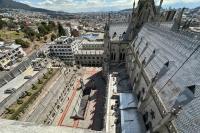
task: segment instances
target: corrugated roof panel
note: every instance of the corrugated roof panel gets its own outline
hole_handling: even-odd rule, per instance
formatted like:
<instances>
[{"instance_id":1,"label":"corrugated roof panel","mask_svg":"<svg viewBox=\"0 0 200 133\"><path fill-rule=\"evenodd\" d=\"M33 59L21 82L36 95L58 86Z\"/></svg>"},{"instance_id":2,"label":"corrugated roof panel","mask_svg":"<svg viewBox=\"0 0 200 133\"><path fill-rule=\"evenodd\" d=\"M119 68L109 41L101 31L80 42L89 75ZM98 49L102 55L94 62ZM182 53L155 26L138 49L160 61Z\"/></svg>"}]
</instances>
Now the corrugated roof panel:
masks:
<instances>
[{"instance_id":1,"label":"corrugated roof panel","mask_svg":"<svg viewBox=\"0 0 200 133\"><path fill-rule=\"evenodd\" d=\"M145 133L146 131L146 130L141 114L137 111L138 110L133 108L137 107L137 104L138 102L136 96L131 93L120 93L120 101L121 123L121 127L122 133Z\"/></svg>"},{"instance_id":2,"label":"corrugated roof panel","mask_svg":"<svg viewBox=\"0 0 200 133\"><path fill-rule=\"evenodd\" d=\"M128 110L121 110L121 127L122 133L145 133L146 131L144 124L144 123L141 116L136 110L132 109ZM126 119L128 120L124 119L124 118L128 117L130 117ZM133 119L130 119L131 118Z\"/></svg>"},{"instance_id":3,"label":"corrugated roof panel","mask_svg":"<svg viewBox=\"0 0 200 133\"><path fill-rule=\"evenodd\" d=\"M137 101L136 95L134 98L132 93L120 93L120 109L133 108L137 108L138 100Z\"/></svg>"}]
</instances>

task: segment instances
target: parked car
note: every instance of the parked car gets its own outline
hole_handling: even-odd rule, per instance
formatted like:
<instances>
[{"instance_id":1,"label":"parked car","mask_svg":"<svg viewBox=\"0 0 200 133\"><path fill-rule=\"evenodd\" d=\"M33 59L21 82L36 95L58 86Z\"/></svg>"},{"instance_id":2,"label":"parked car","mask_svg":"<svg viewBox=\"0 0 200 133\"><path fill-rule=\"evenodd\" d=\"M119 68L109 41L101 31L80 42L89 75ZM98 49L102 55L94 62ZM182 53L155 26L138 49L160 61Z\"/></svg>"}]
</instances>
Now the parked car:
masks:
<instances>
[{"instance_id":1,"label":"parked car","mask_svg":"<svg viewBox=\"0 0 200 133\"><path fill-rule=\"evenodd\" d=\"M16 89L14 88L9 88L5 90L4 93L7 94L11 94L16 92Z\"/></svg>"},{"instance_id":2,"label":"parked car","mask_svg":"<svg viewBox=\"0 0 200 133\"><path fill-rule=\"evenodd\" d=\"M23 78L25 79L31 79L33 77L30 75L28 75Z\"/></svg>"},{"instance_id":3,"label":"parked car","mask_svg":"<svg viewBox=\"0 0 200 133\"><path fill-rule=\"evenodd\" d=\"M34 67L34 71L40 71L40 68L36 67L35 69Z\"/></svg>"},{"instance_id":4,"label":"parked car","mask_svg":"<svg viewBox=\"0 0 200 133\"><path fill-rule=\"evenodd\" d=\"M27 96L27 92L22 92L20 97L18 98L23 98Z\"/></svg>"}]
</instances>

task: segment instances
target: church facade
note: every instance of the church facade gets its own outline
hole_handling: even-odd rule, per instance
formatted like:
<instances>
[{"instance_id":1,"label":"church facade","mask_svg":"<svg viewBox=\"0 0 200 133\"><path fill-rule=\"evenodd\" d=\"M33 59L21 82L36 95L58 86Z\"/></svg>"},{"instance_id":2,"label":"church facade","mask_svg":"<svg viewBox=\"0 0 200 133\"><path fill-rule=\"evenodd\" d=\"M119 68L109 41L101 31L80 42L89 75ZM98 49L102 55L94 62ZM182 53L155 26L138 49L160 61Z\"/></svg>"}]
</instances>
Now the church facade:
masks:
<instances>
[{"instance_id":1,"label":"church facade","mask_svg":"<svg viewBox=\"0 0 200 133\"><path fill-rule=\"evenodd\" d=\"M129 76L129 80L132 89L132 93L137 95L138 102L138 106L137 110L142 114L147 132L164 133L194 133L199 132L200 128L199 122L200 118L199 115L200 109L199 77L200 63L199 59L200 43L198 39L188 36L180 31L181 19L184 9L177 13L173 11L165 14L170 17L170 21L174 18L173 26L169 27L162 24L164 18L169 19L169 17L163 16L160 11L163 1L160 1L160 5L156 7L154 0L139 0L137 8L135 8L135 1L133 5L133 9L132 18L129 23L111 24L109 22L109 18L105 28L104 51L104 60L103 67L104 77L108 74L113 67L121 64L125 66L127 75ZM182 97L186 97L183 101ZM175 18L173 17L177 14Z\"/></svg>"}]
</instances>

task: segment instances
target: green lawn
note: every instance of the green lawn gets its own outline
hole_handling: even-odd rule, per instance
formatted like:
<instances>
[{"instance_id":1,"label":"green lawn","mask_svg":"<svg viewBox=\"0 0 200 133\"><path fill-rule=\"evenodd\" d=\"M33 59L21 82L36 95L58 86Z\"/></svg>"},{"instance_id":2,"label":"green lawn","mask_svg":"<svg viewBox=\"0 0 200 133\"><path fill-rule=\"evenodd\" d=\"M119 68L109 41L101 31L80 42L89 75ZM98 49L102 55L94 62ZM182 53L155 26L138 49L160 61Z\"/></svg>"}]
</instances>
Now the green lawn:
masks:
<instances>
[{"instance_id":1,"label":"green lawn","mask_svg":"<svg viewBox=\"0 0 200 133\"><path fill-rule=\"evenodd\" d=\"M0 30L0 38L1 38L6 41L9 41L13 40L14 42L15 39L24 38L24 33L20 31L18 34L16 31L1 30Z\"/></svg>"}]
</instances>

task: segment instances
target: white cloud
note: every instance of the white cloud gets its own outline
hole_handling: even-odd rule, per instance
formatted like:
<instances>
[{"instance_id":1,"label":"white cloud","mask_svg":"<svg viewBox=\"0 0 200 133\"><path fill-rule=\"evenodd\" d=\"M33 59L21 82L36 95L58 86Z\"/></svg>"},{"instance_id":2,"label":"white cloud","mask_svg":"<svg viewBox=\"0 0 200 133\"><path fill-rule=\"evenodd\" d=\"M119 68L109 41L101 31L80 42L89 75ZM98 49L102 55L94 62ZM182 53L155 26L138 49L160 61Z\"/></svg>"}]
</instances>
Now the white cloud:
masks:
<instances>
[{"instance_id":1,"label":"white cloud","mask_svg":"<svg viewBox=\"0 0 200 133\"><path fill-rule=\"evenodd\" d=\"M64 11L73 12L92 11L118 10L128 8L132 8L133 2L135 0L41 0L41 2L35 3L30 3L31 0L27 0L22 2L36 7L37 7L49 9L53 10ZM180 3L180 2L183 3L187 4L189 3L200 2L200 0L164 0L164 1L163 5L167 5L169 6L173 4ZM157 5L158 4L160 0L155 0ZM136 0L136 5L138 1L139 0Z\"/></svg>"},{"instance_id":2,"label":"white cloud","mask_svg":"<svg viewBox=\"0 0 200 133\"><path fill-rule=\"evenodd\" d=\"M187 3L185 4L190 3L195 3L200 2L200 0L164 0L164 4L169 4L182 3Z\"/></svg>"},{"instance_id":3,"label":"white cloud","mask_svg":"<svg viewBox=\"0 0 200 133\"><path fill-rule=\"evenodd\" d=\"M31 2L26 0L24 1L19 1L22 3L26 4L31 5Z\"/></svg>"}]
</instances>

